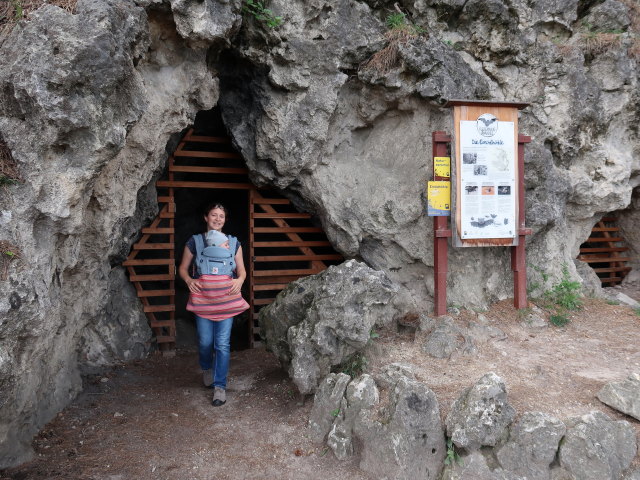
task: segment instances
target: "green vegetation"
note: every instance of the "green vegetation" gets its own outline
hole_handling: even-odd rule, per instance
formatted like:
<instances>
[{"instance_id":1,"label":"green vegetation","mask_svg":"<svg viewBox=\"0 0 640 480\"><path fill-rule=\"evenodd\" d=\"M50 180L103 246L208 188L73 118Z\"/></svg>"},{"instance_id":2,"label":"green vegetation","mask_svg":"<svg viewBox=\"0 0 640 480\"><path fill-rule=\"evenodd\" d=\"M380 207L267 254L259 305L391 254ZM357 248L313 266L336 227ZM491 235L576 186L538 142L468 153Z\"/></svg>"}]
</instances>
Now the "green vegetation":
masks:
<instances>
[{"instance_id":1,"label":"green vegetation","mask_svg":"<svg viewBox=\"0 0 640 480\"><path fill-rule=\"evenodd\" d=\"M363 373L366 369L368 365L368 361L362 352L357 352L350 357L345 362L338 366L338 371L346 374L353 378L357 377Z\"/></svg>"},{"instance_id":2,"label":"green vegetation","mask_svg":"<svg viewBox=\"0 0 640 480\"><path fill-rule=\"evenodd\" d=\"M619 302L618 301L609 299L610 300L606 300L606 303L610 305L618 305L621 303Z\"/></svg>"},{"instance_id":3,"label":"green vegetation","mask_svg":"<svg viewBox=\"0 0 640 480\"><path fill-rule=\"evenodd\" d=\"M276 16L272 10L268 9L263 1L255 0L245 0L242 9L243 12L252 16L258 21L263 23L268 27L274 29L278 27L282 24L283 20L281 16Z\"/></svg>"},{"instance_id":4,"label":"green vegetation","mask_svg":"<svg viewBox=\"0 0 640 480\"><path fill-rule=\"evenodd\" d=\"M330 412L331 416L335 418L339 416L340 414L340 408L336 408Z\"/></svg>"},{"instance_id":5,"label":"green vegetation","mask_svg":"<svg viewBox=\"0 0 640 480\"><path fill-rule=\"evenodd\" d=\"M635 311L636 315L639 316L640 316L640 308L636 308Z\"/></svg>"},{"instance_id":6,"label":"green vegetation","mask_svg":"<svg viewBox=\"0 0 640 480\"><path fill-rule=\"evenodd\" d=\"M455 449L455 446L452 439L448 437L447 442L447 451L446 456L444 461L445 465L452 465L455 463L462 464L463 462L461 458Z\"/></svg>"},{"instance_id":7,"label":"green vegetation","mask_svg":"<svg viewBox=\"0 0 640 480\"><path fill-rule=\"evenodd\" d=\"M14 245L6 241L0 241L0 281L6 280L8 276L8 268L10 263L15 260L21 258L21 253L19 249Z\"/></svg>"},{"instance_id":8,"label":"green vegetation","mask_svg":"<svg viewBox=\"0 0 640 480\"><path fill-rule=\"evenodd\" d=\"M421 27L414 24L407 19L405 14L401 12L397 12L389 15L386 19L386 24L390 31L400 31L412 36L419 36L427 32Z\"/></svg>"},{"instance_id":9,"label":"green vegetation","mask_svg":"<svg viewBox=\"0 0 640 480\"><path fill-rule=\"evenodd\" d=\"M571 282L567 265L563 263L562 272L562 278L560 282L552 287L552 289L544 293L546 298L558 306L566 310L577 310L582 307L582 302L580 298L580 283L576 281L572 281Z\"/></svg>"}]
</instances>

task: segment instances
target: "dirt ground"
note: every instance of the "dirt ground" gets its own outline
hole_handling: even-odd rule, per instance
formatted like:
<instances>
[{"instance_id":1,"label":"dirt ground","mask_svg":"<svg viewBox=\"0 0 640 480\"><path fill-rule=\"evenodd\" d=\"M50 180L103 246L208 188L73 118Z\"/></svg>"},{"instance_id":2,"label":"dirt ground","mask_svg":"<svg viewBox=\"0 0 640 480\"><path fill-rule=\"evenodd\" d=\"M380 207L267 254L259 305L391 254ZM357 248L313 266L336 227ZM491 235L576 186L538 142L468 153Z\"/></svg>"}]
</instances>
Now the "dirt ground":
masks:
<instances>
[{"instance_id":1,"label":"dirt ground","mask_svg":"<svg viewBox=\"0 0 640 480\"><path fill-rule=\"evenodd\" d=\"M84 390L75 401L44 428L34 440L35 459L19 467L0 472L0 480L45 479L116 480L143 479L372 479L358 469L356 461L339 462L326 447L310 442L306 424L313 400L300 405L291 382L270 353L260 349L232 352L227 405L217 408L211 406L211 391L201 386L194 348L179 349L175 358L156 356L112 369L101 375L87 377ZM608 303L602 300L586 299L584 308L571 316L571 322L565 327L532 328L523 323L509 301L500 302L484 313L489 325L500 328L508 337L479 345L474 355L457 355L446 361L425 356L411 332L382 331L369 352L371 373L390 362L412 363L418 379L426 383L438 396L443 419L455 398L468 386L490 370L504 378L510 401L519 414L534 410L547 412L562 419L600 409L612 418L629 420L640 436L640 422L600 403L594 395L606 382L625 379L631 372L640 372L640 315L632 308ZM461 324L477 319L474 312L463 310L455 321ZM640 301L640 289L624 292Z\"/></svg>"}]
</instances>

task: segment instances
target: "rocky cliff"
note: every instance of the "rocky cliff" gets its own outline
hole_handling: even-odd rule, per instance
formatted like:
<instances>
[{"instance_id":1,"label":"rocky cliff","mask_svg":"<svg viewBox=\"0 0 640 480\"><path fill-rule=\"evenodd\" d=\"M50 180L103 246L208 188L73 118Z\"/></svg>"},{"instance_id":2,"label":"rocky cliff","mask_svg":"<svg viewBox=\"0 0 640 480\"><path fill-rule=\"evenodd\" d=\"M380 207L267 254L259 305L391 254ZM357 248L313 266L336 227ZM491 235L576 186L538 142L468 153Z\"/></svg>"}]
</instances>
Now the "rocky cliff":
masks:
<instances>
[{"instance_id":1,"label":"rocky cliff","mask_svg":"<svg viewBox=\"0 0 640 480\"><path fill-rule=\"evenodd\" d=\"M576 276L573 258L600 214L618 210L636 253L640 162L637 125L640 118L638 84L640 13L634 1L439 1L273 0L269 7L283 22L273 29L258 15L243 13L241 0L80 0L74 13L47 4L18 23L0 43L0 140L6 144L24 181L0 188L0 240L15 250L0 286L0 467L28 459L31 436L81 389L80 367L103 365L144 355L148 349L149 330L120 266L139 230L156 213L154 181L164 168L167 143L194 120L196 113L219 105L225 122L256 183L276 185L301 207L317 214L336 249L385 272L401 289L396 306L405 311L430 308L433 290L431 224L424 214L424 182L430 178L430 131L451 129L450 113L441 103L454 97L531 102L520 118L520 132L533 136L526 155L527 223L534 231L527 244L528 259L554 277L564 262ZM453 249L450 254L449 300L479 306L510 295L509 257L503 249ZM393 34L386 20L400 8L407 33Z\"/></svg>"}]
</instances>

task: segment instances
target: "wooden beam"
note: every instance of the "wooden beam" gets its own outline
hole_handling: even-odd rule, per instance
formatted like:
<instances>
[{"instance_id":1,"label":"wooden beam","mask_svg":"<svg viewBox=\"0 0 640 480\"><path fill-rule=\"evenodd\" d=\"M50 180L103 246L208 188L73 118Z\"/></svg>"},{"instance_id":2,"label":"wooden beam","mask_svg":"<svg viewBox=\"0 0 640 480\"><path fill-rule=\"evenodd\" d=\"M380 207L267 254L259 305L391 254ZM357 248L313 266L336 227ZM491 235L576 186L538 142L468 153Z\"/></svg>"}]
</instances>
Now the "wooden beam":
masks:
<instances>
[{"instance_id":1,"label":"wooden beam","mask_svg":"<svg viewBox=\"0 0 640 480\"><path fill-rule=\"evenodd\" d=\"M175 295L175 289L167 289L163 290L143 290L137 293L138 297L149 297L170 296Z\"/></svg>"},{"instance_id":2,"label":"wooden beam","mask_svg":"<svg viewBox=\"0 0 640 480\"><path fill-rule=\"evenodd\" d=\"M259 277L287 276L298 275L304 276L319 273L319 270L311 269L292 269L290 270L258 270L254 271L254 276Z\"/></svg>"},{"instance_id":3,"label":"wooden beam","mask_svg":"<svg viewBox=\"0 0 640 480\"><path fill-rule=\"evenodd\" d=\"M595 248L580 248L580 253L593 253L614 252L623 252L629 250L628 247L599 247Z\"/></svg>"},{"instance_id":4,"label":"wooden beam","mask_svg":"<svg viewBox=\"0 0 640 480\"><path fill-rule=\"evenodd\" d=\"M144 312L164 312L175 311L175 305L150 305L148 306L143 306Z\"/></svg>"},{"instance_id":5,"label":"wooden beam","mask_svg":"<svg viewBox=\"0 0 640 480\"><path fill-rule=\"evenodd\" d=\"M242 156L234 152L218 152L196 151L183 150L181 151L175 151L173 155L176 157L184 157L207 158L217 158L238 159L242 160Z\"/></svg>"},{"instance_id":6,"label":"wooden beam","mask_svg":"<svg viewBox=\"0 0 640 480\"><path fill-rule=\"evenodd\" d=\"M622 237L590 237L584 242L587 243L595 243L612 242L612 243L625 241Z\"/></svg>"},{"instance_id":7,"label":"wooden beam","mask_svg":"<svg viewBox=\"0 0 640 480\"><path fill-rule=\"evenodd\" d=\"M234 189L249 190L254 188L253 184L249 183L218 182L202 182L182 181L160 180L155 183L159 187L189 188L210 189Z\"/></svg>"},{"instance_id":8,"label":"wooden beam","mask_svg":"<svg viewBox=\"0 0 640 480\"><path fill-rule=\"evenodd\" d=\"M288 283L276 283L272 284L265 284L255 285L254 288L255 291L272 291L276 290L280 291L287 287Z\"/></svg>"},{"instance_id":9,"label":"wooden beam","mask_svg":"<svg viewBox=\"0 0 640 480\"><path fill-rule=\"evenodd\" d=\"M143 244L136 244L132 247L136 250L166 250L173 249L175 245L172 243L147 243Z\"/></svg>"},{"instance_id":10,"label":"wooden beam","mask_svg":"<svg viewBox=\"0 0 640 480\"><path fill-rule=\"evenodd\" d=\"M325 255L289 255L267 256L258 256L254 257L254 262L276 262L299 261L326 260L341 260L344 258L338 254L327 254Z\"/></svg>"},{"instance_id":11,"label":"wooden beam","mask_svg":"<svg viewBox=\"0 0 640 480\"><path fill-rule=\"evenodd\" d=\"M632 257L600 257L584 256L582 255L578 257L582 261L588 263L608 263L627 262L632 260Z\"/></svg>"},{"instance_id":12,"label":"wooden beam","mask_svg":"<svg viewBox=\"0 0 640 480\"><path fill-rule=\"evenodd\" d=\"M150 227L146 228L142 228L141 231L144 234L173 234L175 229L173 228L153 228Z\"/></svg>"},{"instance_id":13,"label":"wooden beam","mask_svg":"<svg viewBox=\"0 0 640 480\"><path fill-rule=\"evenodd\" d=\"M184 142L188 142L211 143L215 143L230 144L231 142L230 137L208 136L200 136L189 133L181 140Z\"/></svg>"},{"instance_id":14,"label":"wooden beam","mask_svg":"<svg viewBox=\"0 0 640 480\"><path fill-rule=\"evenodd\" d=\"M175 275L171 274L161 274L139 275L134 275L129 277L130 282L158 281L171 280L175 279Z\"/></svg>"},{"instance_id":15,"label":"wooden beam","mask_svg":"<svg viewBox=\"0 0 640 480\"><path fill-rule=\"evenodd\" d=\"M251 230L255 233L324 233L321 227L255 227Z\"/></svg>"},{"instance_id":16,"label":"wooden beam","mask_svg":"<svg viewBox=\"0 0 640 480\"><path fill-rule=\"evenodd\" d=\"M169 167L169 171L177 172L200 173L225 174L237 174L248 175L248 169L244 168L220 167L193 166L173 165Z\"/></svg>"},{"instance_id":17,"label":"wooden beam","mask_svg":"<svg viewBox=\"0 0 640 480\"><path fill-rule=\"evenodd\" d=\"M254 242L254 247L258 248L263 247L310 247L329 246L331 245L329 241L267 241L265 242ZM311 251L310 255L315 255L315 253Z\"/></svg>"},{"instance_id":18,"label":"wooden beam","mask_svg":"<svg viewBox=\"0 0 640 480\"><path fill-rule=\"evenodd\" d=\"M301 213L297 212L293 213L286 213L274 212L272 213L254 213L252 218L261 219L310 219L312 216L308 213Z\"/></svg>"},{"instance_id":19,"label":"wooden beam","mask_svg":"<svg viewBox=\"0 0 640 480\"><path fill-rule=\"evenodd\" d=\"M594 272L599 273L624 272L627 272L632 270L632 268L630 267L611 267L609 268L593 268Z\"/></svg>"},{"instance_id":20,"label":"wooden beam","mask_svg":"<svg viewBox=\"0 0 640 480\"><path fill-rule=\"evenodd\" d=\"M122 263L123 266L143 266L164 265L171 265L175 263L175 259L136 259L134 260L127 260Z\"/></svg>"}]
</instances>

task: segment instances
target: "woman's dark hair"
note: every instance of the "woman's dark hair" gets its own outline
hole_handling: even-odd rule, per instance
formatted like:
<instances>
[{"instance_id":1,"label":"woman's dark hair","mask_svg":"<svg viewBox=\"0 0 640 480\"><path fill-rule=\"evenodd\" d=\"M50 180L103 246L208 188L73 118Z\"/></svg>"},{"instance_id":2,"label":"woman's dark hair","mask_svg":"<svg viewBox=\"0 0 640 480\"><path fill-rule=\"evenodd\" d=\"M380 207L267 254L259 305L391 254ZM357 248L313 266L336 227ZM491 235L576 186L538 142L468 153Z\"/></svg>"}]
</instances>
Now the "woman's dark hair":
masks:
<instances>
[{"instance_id":1,"label":"woman's dark hair","mask_svg":"<svg viewBox=\"0 0 640 480\"><path fill-rule=\"evenodd\" d=\"M217 208L223 210L226 218L228 215L228 211L226 207L221 203L217 202L213 202L208 204L204 210L204 216L206 217L210 212L212 210Z\"/></svg>"}]
</instances>

